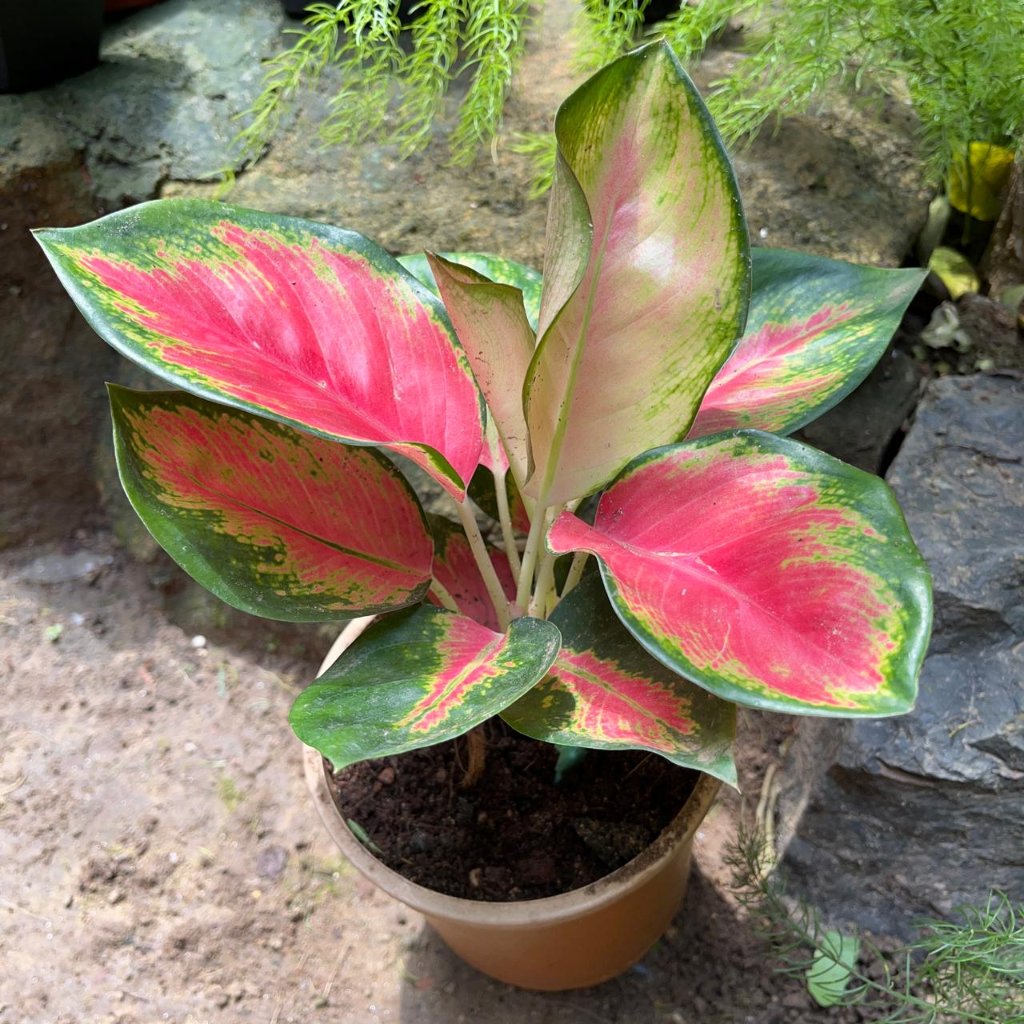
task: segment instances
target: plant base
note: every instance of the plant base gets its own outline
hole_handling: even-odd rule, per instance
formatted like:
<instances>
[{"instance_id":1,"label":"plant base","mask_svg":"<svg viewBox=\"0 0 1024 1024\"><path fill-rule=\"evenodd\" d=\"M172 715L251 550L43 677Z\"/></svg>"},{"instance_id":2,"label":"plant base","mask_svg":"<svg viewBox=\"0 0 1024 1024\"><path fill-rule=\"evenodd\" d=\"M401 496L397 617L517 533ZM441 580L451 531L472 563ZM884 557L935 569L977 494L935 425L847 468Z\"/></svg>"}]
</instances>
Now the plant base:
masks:
<instances>
[{"instance_id":1,"label":"plant base","mask_svg":"<svg viewBox=\"0 0 1024 1024\"><path fill-rule=\"evenodd\" d=\"M327 776L327 767L318 751L305 748L306 779L323 822L346 858L367 878L397 900L422 913L452 950L468 963L496 979L531 990L563 990L591 986L614 977L639 960L667 928L685 893L694 833L710 807L720 783L703 775L675 819L645 852L621 868L590 885L559 896L517 902L485 903L443 895L411 882L376 859L350 832L335 802Z\"/></svg>"}]
</instances>

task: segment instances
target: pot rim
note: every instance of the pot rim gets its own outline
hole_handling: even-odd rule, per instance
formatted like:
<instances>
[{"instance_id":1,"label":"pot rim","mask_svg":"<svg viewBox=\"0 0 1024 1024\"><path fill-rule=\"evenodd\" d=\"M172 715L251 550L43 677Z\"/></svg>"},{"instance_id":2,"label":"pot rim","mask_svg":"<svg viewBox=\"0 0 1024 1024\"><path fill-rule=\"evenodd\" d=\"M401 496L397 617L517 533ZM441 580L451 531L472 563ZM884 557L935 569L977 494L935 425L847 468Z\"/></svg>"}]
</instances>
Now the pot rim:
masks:
<instances>
[{"instance_id":1,"label":"pot rim","mask_svg":"<svg viewBox=\"0 0 1024 1024\"><path fill-rule=\"evenodd\" d=\"M429 917L450 918L497 928L518 928L526 924L569 920L618 899L623 890L639 886L660 870L678 846L692 837L708 811L721 785L720 780L702 772L680 811L646 850L621 867L590 884L558 895L536 899L504 902L479 901L442 894L411 881L378 860L350 831L335 801L327 776L327 762L315 748L303 747L305 777L323 823L347 859L367 878L394 898Z\"/></svg>"}]
</instances>

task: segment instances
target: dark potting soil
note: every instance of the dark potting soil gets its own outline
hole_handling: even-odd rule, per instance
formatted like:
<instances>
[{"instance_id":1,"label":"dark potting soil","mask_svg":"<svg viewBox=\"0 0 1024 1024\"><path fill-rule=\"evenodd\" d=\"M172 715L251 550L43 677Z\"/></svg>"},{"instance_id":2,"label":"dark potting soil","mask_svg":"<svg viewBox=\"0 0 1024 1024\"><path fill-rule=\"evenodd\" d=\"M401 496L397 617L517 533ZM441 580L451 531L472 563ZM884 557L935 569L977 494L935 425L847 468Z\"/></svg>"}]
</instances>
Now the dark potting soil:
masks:
<instances>
[{"instance_id":1,"label":"dark potting soil","mask_svg":"<svg viewBox=\"0 0 1024 1024\"><path fill-rule=\"evenodd\" d=\"M357 763L334 776L336 799L345 819L358 823L381 861L411 880L445 894L478 900L503 901L547 897L587 885L628 862L654 841L682 806L699 776L658 756L641 752L591 751L556 784L555 780L556 748L513 733L502 725L488 723L485 772L473 786L462 785L468 758L465 738L397 756Z\"/></svg>"}]
</instances>

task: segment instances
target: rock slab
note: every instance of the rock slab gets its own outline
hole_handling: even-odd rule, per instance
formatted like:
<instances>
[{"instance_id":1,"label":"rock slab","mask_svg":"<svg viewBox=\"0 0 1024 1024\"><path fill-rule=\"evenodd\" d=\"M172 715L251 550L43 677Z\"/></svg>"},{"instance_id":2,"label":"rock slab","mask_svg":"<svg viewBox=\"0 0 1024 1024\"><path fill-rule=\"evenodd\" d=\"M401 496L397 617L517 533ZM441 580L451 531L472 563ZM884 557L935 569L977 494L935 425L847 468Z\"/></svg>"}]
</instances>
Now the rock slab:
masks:
<instances>
[{"instance_id":1,"label":"rock slab","mask_svg":"<svg viewBox=\"0 0 1024 1024\"><path fill-rule=\"evenodd\" d=\"M936 617L916 711L898 719L837 723L807 720L790 750L779 803L783 869L793 889L820 907L827 918L843 920L882 934L910 935L915 916L949 914L958 904L982 904L992 887L1006 891L1016 903L1024 900L1024 470L1024 380L1009 375L942 378L931 383L910 432L889 473L912 532L933 573Z\"/></svg>"}]
</instances>

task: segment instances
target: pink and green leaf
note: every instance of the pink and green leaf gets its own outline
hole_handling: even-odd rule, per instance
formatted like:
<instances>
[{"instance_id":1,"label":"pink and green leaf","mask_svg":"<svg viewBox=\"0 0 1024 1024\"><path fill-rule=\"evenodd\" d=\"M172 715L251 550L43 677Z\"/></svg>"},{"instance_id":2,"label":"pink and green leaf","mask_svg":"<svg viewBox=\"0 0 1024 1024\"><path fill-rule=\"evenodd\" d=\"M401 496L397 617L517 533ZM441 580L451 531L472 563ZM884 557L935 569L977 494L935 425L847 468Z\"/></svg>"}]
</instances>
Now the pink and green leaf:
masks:
<instances>
[{"instance_id":1,"label":"pink and green leaf","mask_svg":"<svg viewBox=\"0 0 1024 1024\"><path fill-rule=\"evenodd\" d=\"M539 740L558 744L601 749L640 749L653 751L678 764L711 774L735 787L736 771L732 750L735 738L735 705L719 699L670 670L650 656L616 618L597 574L585 578L558 606L550 618L562 634L562 648L548 676L501 714L514 729Z\"/></svg>"},{"instance_id":2,"label":"pink and green leaf","mask_svg":"<svg viewBox=\"0 0 1024 1024\"><path fill-rule=\"evenodd\" d=\"M532 329L536 331L539 316L542 280L540 273L527 265L508 259L490 254L470 252L446 252L438 254L445 260L474 270L492 282L517 288L522 294L522 300L528 321ZM424 285L439 296L437 285L426 254L418 253L398 257L398 262Z\"/></svg>"},{"instance_id":3,"label":"pink and green leaf","mask_svg":"<svg viewBox=\"0 0 1024 1024\"><path fill-rule=\"evenodd\" d=\"M289 717L294 730L303 742L321 752L338 769L360 760L403 752L453 739L505 709L540 680L553 663L561 641L557 627L542 619L522 618L513 622L506 634L497 633L464 616L423 605L417 609L388 616L373 624L331 667L296 699Z\"/></svg>"},{"instance_id":4,"label":"pink and green leaf","mask_svg":"<svg viewBox=\"0 0 1024 1024\"><path fill-rule=\"evenodd\" d=\"M356 233L301 220L258 213L213 202L177 199L143 204L80 227L37 232L37 238L73 299L96 331L116 349L159 376L194 394L347 443L387 446L414 460L459 499L479 460L483 432L482 407L472 374L439 301L382 249Z\"/></svg>"},{"instance_id":5,"label":"pink and green leaf","mask_svg":"<svg viewBox=\"0 0 1024 1024\"><path fill-rule=\"evenodd\" d=\"M707 386L728 355L744 324L749 288L749 260L746 230L732 169L702 100L669 48L663 43L646 46L602 69L563 104L557 115L558 169L551 201L538 346L526 383L525 405L536 469L526 494L555 504L586 495L609 481L636 453L677 439L689 428Z\"/></svg>"},{"instance_id":6,"label":"pink and green leaf","mask_svg":"<svg viewBox=\"0 0 1024 1024\"><path fill-rule=\"evenodd\" d=\"M321 621L404 607L425 597L431 574L433 543L415 494L395 467L374 449L338 445L243 411L230 409L181 392L138 392L110 385L116 457L121 480L132 505L154 537L188 574L225 602L250 614L289 621Z\"/></svg>"},{"instance_id":7,"label":"pink and green leaf","mask_svg":"<svg viewBox=\"0 0 1024 1024\"><path fill-rule=\"evenodd\" d=\"M433 576L453 598L460 612L492 630L499 630L497 615L464 532L460 526L442 517L432 517L430 523L434 541ZM516 584L507 556L500 549L490 548L489 554L503 588L510 601L515 601Z\"/></svg>"},{"instance_id":8,"label":"pink and green leaf","mask_svg":"<svg viewBox=\"0 0 1024 1024\"><path fill-rule=\"evenodd\" d=\"M549 533L549 547L556 552L586 550L598 556L604 582L616 611L628 629L659 661L719 696L758 708L815 715L888 716L911 709L930 630L931 606L930 578L890 490L882 481L794 441L751 430L703 439L646 453L631 464L601 498L593 527L567 512L558 518Z\"/></svg>"},{"instance_id":9,"label":"pink and green leaf","mask_svg":"<svg viewBox=\"0 0 1024 1024\"><path fill-rule=\"evenodd\" d=\"M428 262L450 318L471 366L515 477L524 481L532 468L528 433L521 396L522 386L534 351L535 335L527 319L521 292L516 287L496 283L471 268L428 254Z\"/></svg>"},{"instance_id":10,"label":"pink and green leaf","mask_svg":"<svg viewBox=\"0 0 1024 1024\"><path fill-rule=\"evenodd\" d=\"M753 255L753 287L746 332L709 387L688 436L692 438L738 428L755 428L783 434L796 430L831 408L861 383L882 356L924 276L924 271L869 268L790 251L754 248Z\"/></svg>"}]
</instances>

